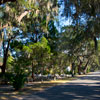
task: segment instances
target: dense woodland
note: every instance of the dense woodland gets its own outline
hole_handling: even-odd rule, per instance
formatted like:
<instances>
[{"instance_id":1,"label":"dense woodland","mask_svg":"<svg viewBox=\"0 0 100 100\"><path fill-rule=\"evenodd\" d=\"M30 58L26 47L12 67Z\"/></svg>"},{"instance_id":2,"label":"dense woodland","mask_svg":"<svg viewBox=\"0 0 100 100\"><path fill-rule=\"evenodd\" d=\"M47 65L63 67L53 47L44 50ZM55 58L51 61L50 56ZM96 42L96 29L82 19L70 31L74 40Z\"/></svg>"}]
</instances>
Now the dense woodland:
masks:
<instances>
[{"instance_id":1,"label":"dense woodland","mask_svg":"<svg viewBox=\"0 0 100 100\"><path fill-rule=\"evenodd\" d=\"M20 85L23 85L27 77L32 77L33 81L35 81L35 75L51 75L55 76L56 74L60 75L65 74L71 74L73 78L75 74L85 74L90 71L94 71L99 69L100 63L100 8L100 0L1 0L0 3L0 56L1 54L0 61L0 68L1 72L0 77L2 77L6 80L8 81L10 80L14 87L17 89L21 88L21 86L16 86L20 81ZM63 17L67 20L70 18L71 20L71 24L67 25L61 25L62 21L65 21L59 19L58 16ZM66 70L69 65L71 69L69 72ZM60 10L62 5L63 4L64 9Z\"/></svg>"}]
</instances>

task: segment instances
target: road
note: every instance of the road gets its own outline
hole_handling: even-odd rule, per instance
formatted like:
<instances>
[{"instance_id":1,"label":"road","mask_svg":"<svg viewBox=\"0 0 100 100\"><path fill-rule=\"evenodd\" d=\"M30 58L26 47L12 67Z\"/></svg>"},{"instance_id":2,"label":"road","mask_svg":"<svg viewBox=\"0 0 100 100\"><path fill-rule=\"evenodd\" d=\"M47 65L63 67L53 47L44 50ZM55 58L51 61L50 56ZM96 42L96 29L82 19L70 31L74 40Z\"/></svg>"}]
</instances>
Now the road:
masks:
<instances>
[{"instance_id":1,"label":"road","mask_svg":"<svg viewBox=\"0 0 100 100\"><path fill-rule=\"evenodd\" d=\"M66 83L61 85L46 89L45 91L41 92L39 92L33 95L34 94L27 95L23 97L23 100L100 100L100 71L96 72L93 72L85 76L80 77L76 80L70 81L72 82Z\"/></svg>"},{"instance_id":2,"label":"road","mask_svg":"<svg viewBox=\"0 0 100 100\"><path fill-rule=\"evenodd\" d=\"M64 83L60 85L55 86L48 88L47 88L44 90L40 92L34 92L29 90L25 91L22 92L25 94L20 94L16 95L16 92L13 92L12 89L13 89L12 86L3 86L5 87L1 86L0 89L0 100L100 100L100 71L96 72L93 72L87 75L83 76L80 77L75 80L73 80L69 82Z\"/></svg>"}]
</instances>

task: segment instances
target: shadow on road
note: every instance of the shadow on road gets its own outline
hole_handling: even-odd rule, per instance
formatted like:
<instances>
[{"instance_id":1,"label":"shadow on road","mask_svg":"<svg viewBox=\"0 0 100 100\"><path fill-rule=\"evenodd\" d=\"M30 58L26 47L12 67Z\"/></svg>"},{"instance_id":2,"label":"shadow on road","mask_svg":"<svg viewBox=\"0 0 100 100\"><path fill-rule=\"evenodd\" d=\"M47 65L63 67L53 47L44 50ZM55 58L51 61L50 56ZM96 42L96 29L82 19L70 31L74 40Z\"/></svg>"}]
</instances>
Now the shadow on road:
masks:
<instances>
[{"instance_id":1,"label":"shadow on road","mask_svg":"<svg viewBox=\"0 0 100 100\"><path fill-rule=\"evenodd\" d=\"M24 90L25 94L17 95L15 93L14 95L12 90L10 90L11 88L3 86L5 87L2 87L1 85L2 90L0 90L0 95L3 95L1 96L7 98L5 99L0 98L0 100L100 100L100 72L97 73L93 73L83 77L81 77L76 80L71 81L71 82L56 86L49 88L41 92L34 92L33 90L29 91L25 91Z\"/></svg>"},{"instance_id":2,"label":"shadow on road","mask_svg":"<svg viewBox=\"0 0 100 100\"><path fill-rule=\"evenodd\" d=\"M44 98L44 100L100 100L100 86L90 86L76 85L72 84L74 85L70 84L66 84L68 85L63 85L54 87L43 92L35 94L38 96L42 98Z\"/></svg>"},{"instance_id":3,"label":"shadow on road","mask_svg":"<svg viewBox=\"0 0 100 100\"><path fill-rule=\"evenodd\" d=\"M57 86L51 88L46 90L46 91L35 94L41 98L45 98L42 100L100 100L100 72L96 73L98 72L94 73L93 73L83 77L81 77L77 80L70 83L67 83L63 85Z\"/></svg>"}]
</instances>

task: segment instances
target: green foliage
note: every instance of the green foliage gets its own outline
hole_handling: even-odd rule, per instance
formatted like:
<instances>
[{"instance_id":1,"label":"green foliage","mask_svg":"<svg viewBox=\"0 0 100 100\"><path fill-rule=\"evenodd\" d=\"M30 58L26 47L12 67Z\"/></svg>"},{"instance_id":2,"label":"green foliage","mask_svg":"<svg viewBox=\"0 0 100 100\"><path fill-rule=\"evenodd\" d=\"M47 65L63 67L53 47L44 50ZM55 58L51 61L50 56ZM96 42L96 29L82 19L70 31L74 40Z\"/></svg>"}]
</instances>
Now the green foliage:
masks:
<instances>
[{"instance_id":1,"label":"green foliage","mask_svg":"<svg viewBox=\"0 0 100 100\"><path fill-rule=\"evenodd\" d=\"M4 61L3 60L1 56L0 58L0 62Z\"/></svg>"},{"instance_id":2,"label":"green foliage","mask_svg":"<svg viewBox=\"0 0 100 100\"><path fill-rule=\"evenodd\" d=\"M25 38L28 37L28 42L33 41L31 42L36 42L40 40L44 33L47 33L47 25L49 21L52 17L53 20L54 16L54 15L57 10L57 1L53 0L52 1L50 0L19 0L16 2L9 2L7 1L4 6L0 6L0 10L1 14L0 19L0 36L1 44L5 45L3 47L4 50L3 55L7 54L6 59L7 60L8 52L9 50L11 53L15 51L19 52L19 56L20 54L20 53L23 48L22 49L24 43L22 44L23 39L27 39ZM46 51L50 52L49 51L49 47L47 47L44 49L43 50L44 43L41 47L44 53ZM40 48L40 43L39 43L35 45L35 46ZM7 61L3 61L6 63ZM9 45L10 42L10 47ZM6 65L5 68L6 70ZM5 31L4 29L5 27ZM20 43L19 41L20 39ZM27 42L26 40L25 42ZM5 59L5 56L4 57Z\"/></svg>"},{"instance_id":3,"label":"green foliage","mask_svg":"<svg viewBox=\"0 0 100 100\"><path fill-rule=\"evenodd\" d=\"M12 83L15 89L17 90L23 87L26 79L27 74L31 73L30 72L45 74L51 73L54 74L58 73L59 74L65 73L69 74L65 70L66 67L74 62L76 66L75 72L77 73L78 71L78 67L80 64L80 62L82 62L81 67L84 71L84 66L89 59L89 63L90 67L94 64L99 66L100 54L94 50L95 45L94 36L96 40L100 35L99 36L100 31L99 29L100 25L99 21L100 21L98 16L99 6L95 6L98 5L99 0L94 0L96 1L90 0L67 0L63 1L65 5L64 12L65 15L68 15L65 17L71 17L73 21L72 25L66 27L66 26L62 29L62 33L59 34L59 33L55 25L54 17L58 12L57 0L19 0L16 2L11 2L7 3L3 6L0 7L1 12L0 21L1 28L2 30L0 39L1 44L3 44L3 53L6 54L5 50L7 50L7 46L10 42L10 46L8 48L9 53L7 55L7 65L6 69L14 74L14 76L12 79ZM6 29L5 27L6 35L2 27L7 24ZM5 76L8 78L13 76L8 75L9 77ZM84 21L82 21L83 16L84 17ZM72 11L73 7L75 11ZM98 44L100 41L98 40L97 40ZM100 48L97 50L100 51ZM3 60L1 59L0 59L1 62ZM96 8L94 11L94 7ZM89 67L88 69L88 70L90 71ZM10 41L9 43L7 42Z\"/></svg>"},{"instance_id":4,"label":"green foliage","mask_svg":"<svg viewBox=\"0 0 100 100\"><path fill-rule=\"evenodd\" d=\"M6 72L5 75L2 75L2 73L0 73L0 79L2 79L3 84L11 84L13 76L13 73L11 72Z\"/></svg>"},{"instance_id":5,"label":"green foliage","mask_svg":"<svg viewBox=\"0 0 100 100\"><path fill-rule=\"evenodd\" d=\"M14 69L13 68L12 63L14 59L12 56L9 56L7 60L7 71L10 72Z\"/></svg>"},{"instance_id":6,"label":"green foliage","mask_svg":"<svg viewBox=\"0 0 100 100\"><path fill-rule=\"evenodd\" d=\"M22 51L19 56L19 52L17 50L16 55L16 56L11 63L11 65L13 68L12 67L13 71L12 69L13 76L11 82L11 83L15 89L16 90L18 90L24 87L25 82L27 77L29 74L30 73L25 70L28 70L28 67L26 67L30 65L30 61L27 60L25 55L24 55Z\"/></svg>"},{"instance_id":7,"label":"green foliage","mask_svg":"<svg viewBox=\"0 0 100 100\"><path fill-rule=\"evenodd\" d=\"M59 36L58 31L55 25L54 26L54 21L52 20L50 20L48 24L48 28L47 26L49 34L46 35L45 33L45 37L46 37L48 41L48 45L50 46L51 50L52 53L57 54L57 49Z\"/></svg>"},{"instance_id":8,"label":"green foliage","mask_svg":"<svg viewBox=\"0 0 100 100\"><path fill-rule=\"evenodd\" d=\"M88 67L86 72L89 73L91 71L91 67L90 66Z\"/></svg>"},{"instance_id":9,"label":"green foliage","mask_svg":"<svg viewBox=\"0 0 100 100\"><path fill-rule=\"evenodd\" d=\"M67 74L71 74L73 72L69 71L68 72L65 68L64 73Z\"/></svg>"},{"instance_id":10,"label":"green foliage","mask_svg":"<svg viewBox=\"0 0 100 100\"><path fill-rule=\"evenodd\" d=\"M19 61L14 60L16 61L13 62L14 72L14 76L12 78L11 82L13 86L15 89L16 90L18 90L24 87L24 86L26 79L28 73L25 72L25 68L26 69L24 65L23 67L24 64ZM18 59L21 60L23 59Z\"/></svg>"},{"instance_id":11,"label":"green foliage","mask_svg":"<svg viewBox=\"0 0 100 100\"><path fill-rule=\"evenodd\" d=\"M26 78L25 74L21 73L19 74L17 73L12 79L12 84L15 89L15 90L19 90L19 89L23 88L26 80Z\"/></svg>"},{"instance_id":12,"label":"green foliage","mask_svg":"<svg viewBox=\"0 0 100 100\"><path fill-rule=\"evenodd\" d=\"M20 42L17 40L13 40L10 44L11 49L19 50L20 49L21 50L23 46L22 42Z\"/></svg>"},{"instance_id":13,"label":"green foliage","mask_svg":"<svg viewBox=\"0 0 100 100\"><path fill-rule=\"evenodd\" d=\"M94 40L95 45L95 49L97 49L97 44L98 44L96 40L99 36L100 38L100 33L99 35L100 31L99 29L100 25L100 19L98 15L99 15L99 11L100 7L99 5L100 1L98 0L78 0L80 1L76 0L78 1L70 0L65 0L67 1L63 1L65 5L64 12L62 12L65 16L65 17L69 18L67 17L71 17L73 22L72 24L76 27L78 25L79 27L82 26L84 27L85 35L84 33L84 38L88 43L88 41L91 42L89 41ZM79 36L78 33L74 33L79 37L77 37L78 41L82 39L82 35L80 34ZM72 11L73 9L71 8L74 8L74 11ZM75 41L76 43L78 42L76 41Z\"/></svg>"},{"instance_id":14,"label":"green foliage","mask_svg":"<svg viewBox=\"0 0 100 100\"><path fill-rule=\"evenodd\" d=\"M44 66L46 66L50 58L51 52L50 51L50 47L48 46L48 42L46 38L44 37L42 37L40 41L36 43L31 43L27 46L24 46L23 49L23 53L24 51L25 55L28 55L28 58L26 59L30 60L31 64L32 62L34 66L34 69L38 72L39 69L41 73L42 72L45 73L41 70L43 70Z\"/></svg>"}]
</instances>

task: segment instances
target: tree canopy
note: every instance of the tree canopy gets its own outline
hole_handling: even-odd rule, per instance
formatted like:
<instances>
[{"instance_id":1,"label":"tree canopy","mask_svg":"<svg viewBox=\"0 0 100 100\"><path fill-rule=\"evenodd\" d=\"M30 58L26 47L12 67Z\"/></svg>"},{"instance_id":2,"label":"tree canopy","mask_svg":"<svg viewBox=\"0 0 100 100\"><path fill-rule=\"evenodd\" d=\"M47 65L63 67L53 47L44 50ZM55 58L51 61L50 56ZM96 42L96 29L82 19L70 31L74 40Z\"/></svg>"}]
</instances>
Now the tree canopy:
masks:
<instances>
[{"instance_id":1,"label":"tree canopy","mask_svg":"<svg viewBox=\"0 0 100 100\"><path fill-rule=\"evenodd\" d=\"M76 73L80 74L84 74L89 71L92 70L98 69L99 67L100 56L99 52L100 38L100 28L99 30L100 24L100 0L1 0L0 3L0 42L1 56L0 61L1 59L2 64L0 64L1 71L3 75L8 71L14 74L13 81L12 80L14 87L16 87L21 88L19 83L17 87L15 82L21 81L23 86L25 80L24 76L25 77L31 73L33 80L35 80L34 76L35 74L39 74L46 75L51 74L54 76L57 74L61 75L62 74L66 74L70 73L73 77ZM71 24L66 26L67 25L58 26L62 24L62 20L59 18L64 18L63 23L64 23L70 18L72 22ZM68 66L71 68L71 71L69 72L65 69L69 67ZM63 9L62 7L63 4ZM60 17L58 16L61 15ZM19 77L21 76L22 78Z\"/></svg>"}]
</instances>

